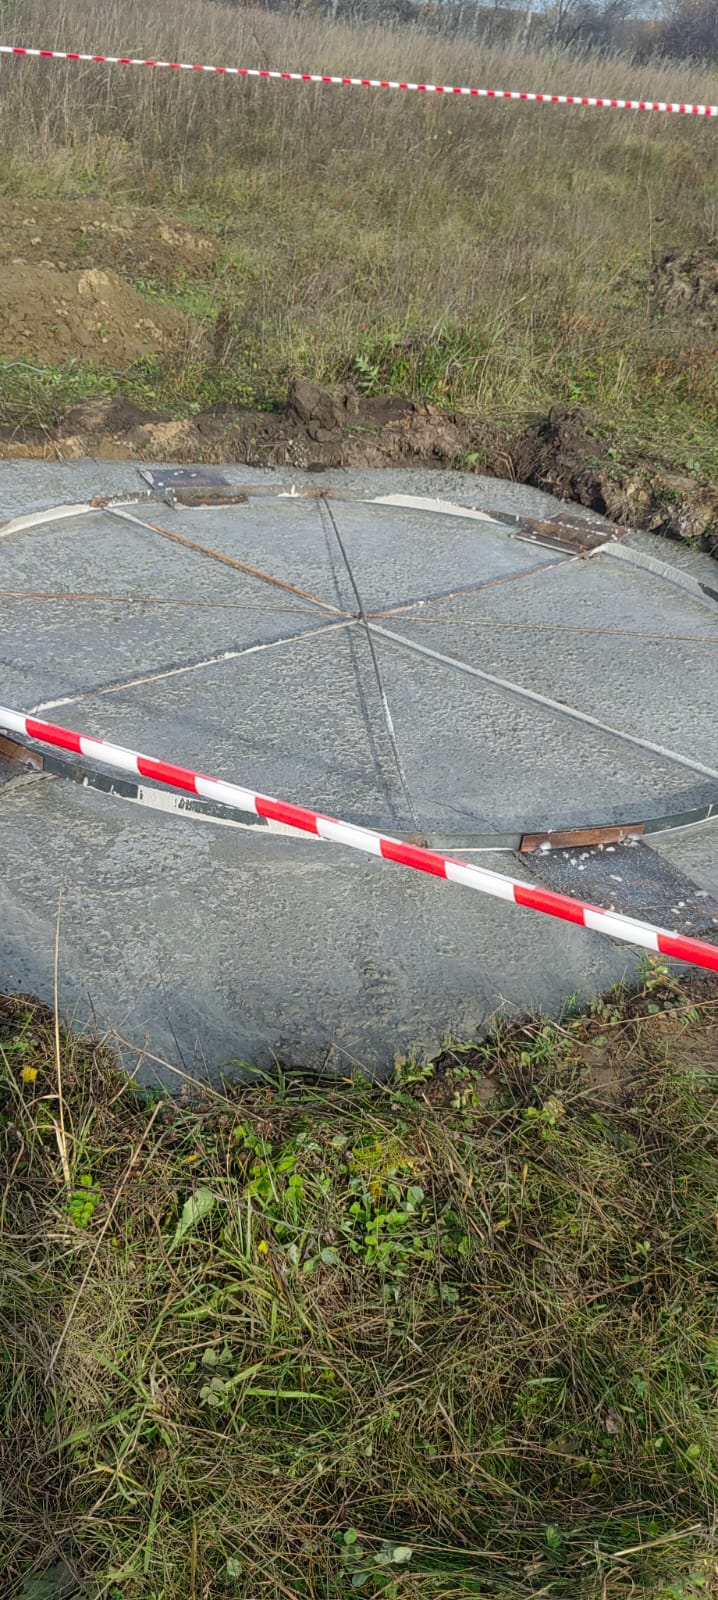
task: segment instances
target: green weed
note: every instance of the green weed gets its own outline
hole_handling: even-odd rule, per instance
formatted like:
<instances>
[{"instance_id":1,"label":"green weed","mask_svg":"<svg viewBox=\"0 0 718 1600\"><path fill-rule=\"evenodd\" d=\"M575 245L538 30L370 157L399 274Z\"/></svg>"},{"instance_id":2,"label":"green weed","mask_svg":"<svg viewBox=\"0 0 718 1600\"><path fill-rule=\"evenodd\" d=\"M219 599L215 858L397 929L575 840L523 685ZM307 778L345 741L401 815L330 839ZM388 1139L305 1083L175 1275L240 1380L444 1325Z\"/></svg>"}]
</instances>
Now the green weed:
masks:
<instances>
[{"instance_id":1,"label":"green weed","mask_svg":"<svg viewBox=\"0 0 718 1600\"><path fill-rule=\"evenodd\" d=\"M52 1017L28 1001L0 1002L0 1126L7 1151L0 1248L0 1540L8 1595L20 1595L62 1555L78 1575L82 1592L130 1600L183 1600L186 1595L345 1600L357 1588L390 1600L523 1600L646 1596L666 1600L711 1594L710 1513L718 1485L715 1199L718 1181L713 991L686 991L655 964L638 996L619 990L582 1016L512 1026L473 1048L452 1041L429 1077L411 1066L394 1086L316 1085L284 1075L227 1091L210 1109L137 1097L102 1050L62 1034L68 1153L77 1186L68 1204L50 1111L55 1078Z\"/></svg>"}]
</instances>

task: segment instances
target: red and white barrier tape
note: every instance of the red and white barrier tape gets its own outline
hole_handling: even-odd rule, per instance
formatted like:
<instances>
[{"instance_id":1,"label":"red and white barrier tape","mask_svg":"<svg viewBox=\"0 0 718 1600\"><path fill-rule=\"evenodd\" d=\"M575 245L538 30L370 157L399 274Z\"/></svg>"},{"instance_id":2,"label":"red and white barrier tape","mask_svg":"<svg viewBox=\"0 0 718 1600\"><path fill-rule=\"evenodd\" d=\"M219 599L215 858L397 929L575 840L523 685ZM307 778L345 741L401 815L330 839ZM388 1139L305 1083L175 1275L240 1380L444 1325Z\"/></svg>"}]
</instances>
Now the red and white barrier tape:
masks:
<instances>
[{"instance_id":1,"label":"red and white barrier tape","mask_svg":"<svg viewBox=\"0 0 718 1600\"><path fill-rule=\"evenodd\" d=\"M189 71L241 78L287 81L328 85L389 89L441 94L500 101L513 101L594 108L672 113L697 117L718 117L718 105L664 102L648 99L641 100L494 89L291 71L223 66L164 60L0 45L0 54L44 59Z\"/></svg>"},{"instance_id":2,"label":"red and white barrier tape","mask_svg":"<svg viewBox=\"0 0 718 1600\"><path fill-rule=\"evenodd\" d=\"M71 751L86 758L279 823L316 836L482 892L680 960L718 972L718 947L703 941L664 930L638 920L499 874L328 816L227 783L5 708L0 706L0 727L40 742Z\"/></svg>"}]
</instances>

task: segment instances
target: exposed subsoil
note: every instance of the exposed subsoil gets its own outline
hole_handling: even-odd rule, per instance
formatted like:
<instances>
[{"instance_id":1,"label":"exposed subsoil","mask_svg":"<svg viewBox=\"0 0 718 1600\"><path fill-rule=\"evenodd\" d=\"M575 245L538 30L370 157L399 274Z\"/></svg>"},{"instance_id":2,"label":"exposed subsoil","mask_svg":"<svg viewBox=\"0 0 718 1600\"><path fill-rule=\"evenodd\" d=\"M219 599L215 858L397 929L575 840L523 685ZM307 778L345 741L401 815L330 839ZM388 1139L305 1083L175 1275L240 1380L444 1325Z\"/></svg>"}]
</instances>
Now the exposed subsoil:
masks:
<instances>
[{"instance_id":1,"label":"exposed subsoil","mask_svg":"<svg viewBox=\"0 0 718 1600\"><path fill-rule=\"evenodd\" d=\"M172 351L175 358L187 344L200 342L203 331L172 307L138 292L132 281L154 284L208 275L221 251L221 242L199 230L171 226L156 212L106 207L94 200L46 200L6 199L3 204L3 222L0 237L0 357L42 366L60 366L71 359L99 369L124 370L136 360Z\"/></svg>"},{"instance_id":2,"label":"exposed subsoil","mask_svg":"<svg viewBox=\"0 0 718 1600\"><path fill-rule=\"evenodd\" d=\"M35 266L19 262L0 266L0 357L35 362L42 366L61 365L72 358L97 368L117 369L139 359L186 345L192 338L192 325L173 308L144 298L116 274L92 267L79 272L61 271L50 265Z\"/></svg>"},{"instance_id":3,"label":"exposed subsoil","mask_svg":"<svg viewBox=\"0 0 718 1600\"><path fill-rule=\"evenodd\" d=\"M718 488L642 457L622 467L584 408L558 406L513 436L444 409L399 399L360 397L348 386L329 392L303 380L292 383L284 412L255 412L229 407L177 420L146 412L121 399L90 400L75 407L52 430L0 430L0 458L71 459L90 455L112 459L242 463L255 466L287 465L316 472L333 467L465 467L467 457L480 458L482 473L529 484L607 516L613 522L647 530L666 538L690 542L718 557Z\"/></svg>"},{"instance_id":4,"label":"exposed subsoil","mask_svg":"<svg viewBox=\"0 0 718 1600\"><path fill-rule=\"evenodd\" d=\"M104 205L96 199L38 200L4 198L0 242L0 264L48 265L60 270L80 270L86 266L109 270L131 277L165 280L178 276L205 276L223 249L220 240L198 229L169 224L159 212Z\"/></svg>"},{"instance_id":5,"label":"exposed subsoil","mask_svg":"<svg viewBox=\"0 0 718 1600\"><path fill-rule=\"evenodd\" d=\"M291 384L284 412L252 412L233 405L179 418L147 412L125 399L95 399L76 406L50 429L0 428L0 458L101 456L116 459L241 463L309 468L402 466L448 468L474 463L481 472L530 484L604 514L612 520L696 544L718 555L718 488L642 456L623 464L583 407L556 407L513 435L468 416L398 398L361 396L348 384L329 392L303 379ZM165 285L188 277L207 278L221 253L221 241L197 229L172 226L152 211L116 210L92 200L9 200L4 203L0 247L0 358L56 367L72 359L96 368L118 371L147 356L177 355L208 340L208 332L163 301L139 292L145 281ZM657 308L718 327L718 254L710 251L690 256L669 254L655 261L652 290Z\"/></svg>"},{"instance_id":6,"label":"exposed subsoil","mask_svg":"<svg viewBox=\"0 0 718 1600\"><path fill-rule=\"evenodd\" d=\"M691 326L718 331L718 252L714 246L688 254L675 251L663 252L654 262L651 287L654 309L662 314L677 315L690 319Z\"/></svg>"}]
</instances>

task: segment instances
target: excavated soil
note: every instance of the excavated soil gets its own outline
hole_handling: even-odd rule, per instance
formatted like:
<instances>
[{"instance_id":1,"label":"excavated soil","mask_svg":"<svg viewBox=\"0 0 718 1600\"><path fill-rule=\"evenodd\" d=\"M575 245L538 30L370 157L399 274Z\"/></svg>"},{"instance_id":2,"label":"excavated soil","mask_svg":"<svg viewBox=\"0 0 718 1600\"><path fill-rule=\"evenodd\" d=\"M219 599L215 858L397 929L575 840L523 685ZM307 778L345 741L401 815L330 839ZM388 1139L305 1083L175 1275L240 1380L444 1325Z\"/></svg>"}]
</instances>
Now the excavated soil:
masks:
<instances>
[{"instance_id":1,"label":"excavated soil","mask_svg":"<svg viewBox=\"0 0 718 1600\"><path fill-rule=\"evenodd\" d=\"M0 430L0 458L76 458L91 455L117 459L289 466L318 471L332 467L412 466L466 469L467 460L480 460L484 474L529 484L600 513L616 523L644 529L665 538L687 541L718 557L718 489L644 459L636 459L629 468L618 468L613 453L585 409L558 406L513 437L457 413L392 397L364 399L348 385L329 391L302 379L292 384L284 412L254 412L228 407L177 420L150 413L123 399L90 400L73 408L54 430Z\"/></svg>"},{"instance_id":2,"label":"excavated soil","mask_svg":"<svg viewBox=\"0 0 718 1600\"><path fill-rule=\"evenodd\" d=\"M131 277L167 280L177 276L206 276L221 252L221 242L201 230L168 224L162 216L148 209L112 208L93 199L37 200L3 198L2 228L0 232L0 264L48 265L58 269L80 270L85 266L114 271Z\"/></svg>"},{"instance_id":3,"label":"excavated soil","mask_svg":"<svg viewBox=\"0 0 718 1600\"><path fill-rule=\"evenodd\" d=\"M690 542L718 556L718 488L701 483L693 477L639 457L628 466L618 468L608 441L604 439L588 413L581 407L553 407L546 418L537 421L511 442L509 447L515 480L528 483L598 512L617 523L647 530L665 538Z\"/></svg>"},{"instance_id":4,"label":"excavated soil","mask_svg":"<svg viewBox=\"0 0 718 1600\"><path fill-rule=\"evenodd\" d=\"M0 265L0 357L22 360L42 366L60 364L73 358L98 368L123 369L138 359L187 345L198 334L189 321L171 307L146 300L115 274L92 267L80 272L60 271L50 266L12 264Z\"/></svg>"},{"instance_id":5,"label":"excavated soil","mask_svg":"<svg viewBox=\"0 0 718 1600\"><path fill-rule=\"evenodd\" d=\"M718 555L718 490L638 455L622 467L588 413L581 407L556 407L515 435L440 408L393 398L365 398L346 385L330 392L302 379L292 384L284 412L251 412L231 406L178 419L150 413L123 399L92 400L75 407L51 429L0 428L0 457L98 455L120 459L231 462L319 469L340 466L406 466L464 467L476 463L482 472L531 484L625 523L671 538L687 539ZM171 306L138 291L148 283L167 286L191 278L208 279L221 255L221 241L200 229L170 224L157 212L105 206L94 199L35 200L5 199L0 244L0 358L40 367L58 367L71 360L103 370L124 370L141 358L201 351L207 332ZM653 315L686 318L700 327L718 327L718 248L691 254L667 253L654 261L652 287Z\"/></svg>"},{"instance_id":6,"label":"excavated soil","mask_svg":"<svg viewBox=\"0 0 718 1600\"><path fill-rule=\"evenodd\" d=\"M124 370L140 358L174 352L202 339L201 330L173 308L139 293L130 280L167 284L175 280L208 275L221 251L220 241L200 231L169 225L158 213L111 208L92 200L34 200L4 199L0 247L0 357L40 366L60 366L71 359L101 369Z\"/></svg>"},{"instance_id":7,"label":"excavated soil","mask_svg":"<svg viewBox=\"0 0 718 1600\"><path fill-rule=\"evenodd\" d=\"M654 312L664 316L684 318L691 326L714 331L718 330L718 247L712 247L688 254L673 251L662 254L654 263L651 286Z\"/></svg>"},{"instance_id":8,"label":"excavated soil","mask_svg":"<svg viewBox=\"0 0 718 1600\"><path fill-rule=\"evenodd\" d=\"M443 467L460 463L476 441L479 430L470 420L437 408L392 398L369 399L358 396L349 385L330 392L301 379L290 386L288 405L283 412L255 412L229 407L177 420L146 412L122 399L92 400L76 405L54 430L0 430L0 458L96 456L124 459L243 463L251 465L289 465L316 470L337 466L380 466L399 464Z\"/></svg>"}]
</instances>

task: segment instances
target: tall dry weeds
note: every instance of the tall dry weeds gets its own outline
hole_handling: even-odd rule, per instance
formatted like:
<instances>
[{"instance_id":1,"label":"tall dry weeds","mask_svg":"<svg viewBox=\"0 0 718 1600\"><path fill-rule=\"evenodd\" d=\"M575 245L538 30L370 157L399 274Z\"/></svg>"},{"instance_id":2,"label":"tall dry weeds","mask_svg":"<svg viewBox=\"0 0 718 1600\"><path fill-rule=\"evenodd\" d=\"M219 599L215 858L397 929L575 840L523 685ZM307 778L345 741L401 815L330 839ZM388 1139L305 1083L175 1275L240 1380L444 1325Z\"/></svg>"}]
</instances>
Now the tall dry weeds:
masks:
<instances>
[{"instance_id":1,"label":"tall dry weeds","mask_svg":"<svg viewBox=\"0 0 718 1600\"><path fill-rule=\"evenodd\" d=\"M655 318L651 298L651 265L660 251L702 249L718 236L717 128L713 121L496 103L356 89L245 81L186 73L16 60L0 64L0 190L10 193L98 197L154 205L170 220L189 215L219 231L226 244L225 264L196 311L210 324L221 307L232 325L232 366L219 387L206 371L172 390L175 398L281 400L289 376L299 371L325 382L351 375L367 389L390 388L504 417L543 409L555 401L587 402L601 414L680 443L685 455L710 449L718 410L714 333ZM134 0L65 0L50 12L42 0L15 0L2 11L4 39L34 45L219 63L295 68L548 90L718 101L718 75L595 57L434 37L418 28L347 27L313 15L269 13L197 0L158 0L151 8Z\"/></svg>"}]
</instances>

